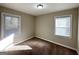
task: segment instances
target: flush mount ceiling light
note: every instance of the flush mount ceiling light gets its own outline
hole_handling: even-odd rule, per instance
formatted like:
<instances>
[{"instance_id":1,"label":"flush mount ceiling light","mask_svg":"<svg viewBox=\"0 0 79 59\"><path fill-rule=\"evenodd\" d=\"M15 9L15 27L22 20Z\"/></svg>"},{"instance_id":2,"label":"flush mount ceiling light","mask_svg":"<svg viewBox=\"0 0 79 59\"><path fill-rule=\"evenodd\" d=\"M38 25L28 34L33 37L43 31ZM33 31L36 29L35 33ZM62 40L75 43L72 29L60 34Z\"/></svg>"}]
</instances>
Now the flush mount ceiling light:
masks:
<instances>
[{"instance_id":1,"label":"flush mount ceiling light","mask_svg":"<svg viewBox=\"0 0 79 59\"><path fill-rule=\"evenodd\" d=\"M38 9L42 9L43 7L43 5L42 4L38 4L37 7Z\"/></svg>"}]
</instances>

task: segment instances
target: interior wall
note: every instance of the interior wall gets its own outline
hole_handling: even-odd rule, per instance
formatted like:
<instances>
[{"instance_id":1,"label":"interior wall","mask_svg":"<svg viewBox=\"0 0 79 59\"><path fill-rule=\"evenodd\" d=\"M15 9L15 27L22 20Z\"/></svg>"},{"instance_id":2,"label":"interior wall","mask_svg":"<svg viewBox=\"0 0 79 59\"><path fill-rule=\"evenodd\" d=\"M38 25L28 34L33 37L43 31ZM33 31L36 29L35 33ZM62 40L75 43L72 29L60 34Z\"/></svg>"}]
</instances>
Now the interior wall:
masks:
<instances>
[{"instance_id":1,"label":"interior wall","mask_svg":"<svg viewBox=\"0 0 79 59\"><path fill-rule=\"evenodd\" d=\"M78 9L78 36L77 45L78 55L79 53L79 7Z\"/></svg>"},{"instance_id":2,"label":"interior wall","mask_svg":"<svg viewBox=\"0 0 79 59\"><path fill-rule=\"evenodd\" d=\"M0 38L1 38L1 16L0 17ZM1 12L0 14L1 15ZM0 39L0 40L1 40L1 39Z\"/></svg>"},{"instance_id":3,"label":"interior wall","mask_svg":"<svg viewBox=\"0 0 79 59\"><path fill-rule=\"evenodd\" d=\"M78 12L78 10L79 9L75 8L73 9L72 9L61 11L48 14L44 15L43 15L36 17L36 32L35 33L36 37L42 38L49 41L59 43L63 45L71 47L77 49L77 26L78 22L77 24L78 20L78 14L77 16ZM54 25L54 16L62 16L63 15L72 15L72 38L68 38L59 36L55 36L54 33L54 28L55 30Z\"/></svg>"},{"instance_id":4,"label":"interior wall","mask_svg":"<svg viewBox=\"0 0 79 59\"><path fill-rule=\"evenodd\" d=\"M44 38L45 39L53 42L53 41L61 44L69 46L73 48L77 48L77 26L78 22L77 24L78 20L78 9L77 8L68 10L60 11L61 12L56 12L52 13L39 16L35 17L31 15L29 15L25 13L13 10L8 8L2 7L0 5L0 16L1 14L1 12L11 13L12 14L21 16L21 22L22 20L21 25L21 34L22 35L18 36L18 38L14 40L14 44L15 43L26 40L27 39L31 37L37 36L36 37ZM61 16L62 15L72 15L72 38L71 39L59 36L55 36L54 33L54 16ZM1 16L0 17L0 25L1 23ZM1 29L0 30L0 37L1 35ZM1 28L1 24L0 27Z\"/></svg>"},{"instance_id":5,"label":"interior wall","mask_svg":"<svg viewBox=\"0 0 79 59\"><path fill-rule=\"evenodd\" d=\"M1 14L1 12L11 13L10 14L18 15L21 16L21 35L19 35L19 36L17 35L17 38L14 40L14 43L17 43L21 41L23 41L29 38L34 37L34 19L35 19L35 17L31 15L28 14L26 14L22 12L16 11L8 8L5 8L5 7L0 6L0 14ZM0 21L1 21L1 17L0 17ZM1 25L1 22L0 22ZM0 32L1 33L1 31ZM1 28L1 27L0 28ZM1 30L1 29L0 29ZM1 35L0 36L1 36Z\"/></svg>"}]
</instances>

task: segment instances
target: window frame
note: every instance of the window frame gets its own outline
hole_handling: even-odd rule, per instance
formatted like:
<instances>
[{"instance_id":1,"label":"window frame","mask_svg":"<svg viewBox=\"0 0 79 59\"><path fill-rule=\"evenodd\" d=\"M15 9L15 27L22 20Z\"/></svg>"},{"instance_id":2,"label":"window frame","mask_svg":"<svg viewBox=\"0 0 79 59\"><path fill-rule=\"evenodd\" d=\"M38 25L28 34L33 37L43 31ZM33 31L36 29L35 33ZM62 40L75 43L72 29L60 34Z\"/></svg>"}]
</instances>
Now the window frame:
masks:
<instances>
[{"instance_id":1,"label":"window frame","mask_svg":"<svg viewBox=\"0 0 79 59\"><path fill-rule=\"evenodd\" d=\"M66 15L54 16L54 35L60 37L68 38L72 38L72 15L70 14L71 15ZM55 22L57 17L61 17L59 18L64 17L66 16L69 16L70 18L70 36L68 36L56 35L56 27Z\"/></svg>"},{"instance_id":2,"label":"window frame","mask_svg":"<svg viewBox=\"0 0 79 59\"><path fill-rule=\"evenodd\" d=\"M16 15L11 13L2 12L1 15L1 39L5 38L4 37L4 19L5 15L8 16L14 17L18 17L19 19L19 34L21 34L21 16L20 15Z\"/></svg>"}]
</instances>

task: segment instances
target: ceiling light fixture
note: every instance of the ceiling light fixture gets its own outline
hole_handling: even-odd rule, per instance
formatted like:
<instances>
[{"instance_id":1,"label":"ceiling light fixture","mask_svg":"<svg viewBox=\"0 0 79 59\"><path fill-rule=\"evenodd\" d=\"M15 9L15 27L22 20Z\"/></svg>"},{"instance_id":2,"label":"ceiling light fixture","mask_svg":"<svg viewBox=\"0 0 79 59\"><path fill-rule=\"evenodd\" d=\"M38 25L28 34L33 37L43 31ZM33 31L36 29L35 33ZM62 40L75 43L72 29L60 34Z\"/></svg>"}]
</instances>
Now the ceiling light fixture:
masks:
<instances>
[{"instance_id":1,"label":"ceiling light fixture","mask_svg":"<svg viewBox=\"0 0 79 59\"><path fill-rule=\"evenodd\" d=\"M38 9L42 9L43 7L43 5L42 4L38 4L37 7Z\"/></svg>"}]
</instances>

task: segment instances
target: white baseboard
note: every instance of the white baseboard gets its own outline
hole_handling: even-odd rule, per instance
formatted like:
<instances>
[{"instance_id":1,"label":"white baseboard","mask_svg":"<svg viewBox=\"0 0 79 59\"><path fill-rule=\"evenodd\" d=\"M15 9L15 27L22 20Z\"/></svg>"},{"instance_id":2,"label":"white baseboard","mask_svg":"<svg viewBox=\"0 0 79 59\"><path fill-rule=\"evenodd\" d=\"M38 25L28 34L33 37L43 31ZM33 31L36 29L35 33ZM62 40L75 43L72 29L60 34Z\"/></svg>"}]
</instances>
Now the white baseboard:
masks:
<instances>
[{"instance_id":1,"label":"white baseboard","mask_svg":"<svg viewBox=\"0 0 79 59\"><path fill-rule=\"evenodd\" d=\"M66 45L64 45L60 43L49 40L47 40L44 38L43 38L36 36L38 38L45 40L58 45L71 49L77 51L77 52L79 56L79 53L77 49ZM24 40L17 43L14 44L18 44L23 42L34 37L34 36L27 38Z\"/></svg>"},{"instance_id":2,"label":"white baseboard","mask_svg":"<svg viewBox=\"0 0 79 59\"><path fill-rule=\"evenodd\" d=\"M77 52L79 56L79 51L77 51Z\"/></svg>"},{"instance_id":3,"label":"white baseboard","mask_svg":"<svg viewBox=\"0 0 79 59\"><path fill-rule=\"evenodd\" d=\"M34 37L35 36L30 36L32 37L27 38L16 43L14 43L15 45L23 42Z\"/></svg>"},{"instance_id":4,"label":"white baseboard","mask_svg":"<svg viewBox=\"0 0 79 59\"><path fill-rule=\"evenodd\" d=\"M44 38L43 38L36 36L38 38L45 40L58 45L71 49L77 51L77 49L66 45L64 45L60 43L49 40L47 40Z\"/></svg>"}]
</instances>

